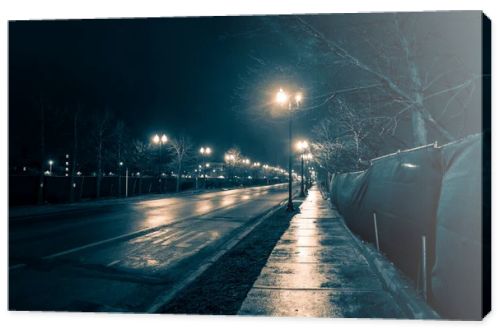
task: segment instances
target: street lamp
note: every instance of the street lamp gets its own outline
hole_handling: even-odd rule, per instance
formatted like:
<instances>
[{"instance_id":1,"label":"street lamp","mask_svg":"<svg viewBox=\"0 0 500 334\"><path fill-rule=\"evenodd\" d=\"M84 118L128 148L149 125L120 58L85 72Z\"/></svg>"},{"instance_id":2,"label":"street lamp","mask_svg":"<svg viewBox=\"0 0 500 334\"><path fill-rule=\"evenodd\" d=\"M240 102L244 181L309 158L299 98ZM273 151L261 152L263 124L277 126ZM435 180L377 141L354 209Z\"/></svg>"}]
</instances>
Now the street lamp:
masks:
<instances>
[{"instance_id":1,"label":"street lamp","mask_svg":"<svg viewBox=\"0 0 500 334\"><path fill-rule=\"evenodd\" d=\"M309 153L304 156L304 157L307 163L306 176L306 189L309 189L312 185L310 171L311 167L310 164L313 158L313 154Z\"/></svg>"},{"instance_id":2,"label":"street lamp","mask_svg":"<svg viewBox=\"0 0 500 334\"><path fill-rule=\"evenodd\" d=\"M304 165L305 151L308 147L308 145L307 141L299 141L297 144L297 149L299 150L301 157L301 191L300 195L301 197L305 197L304 184Z\"/></svg>"},{"instance_id":3,"label":"street lamp","mask_svg":"<svg viewBox=\"0 0 500 334\"><path fill-rule=\"evenodd\" d=\"M123 163L121 160L118 164L119 168L118 169L118 197L121 197L122 192L121 189L121 179Z\"/></svg>"},{"instance_id":4,"label":"street lamp","mask_svg":"<svg viewBox=\"0 0 500 334\"><path fill-rule=\"evenodd\" d=\"M202 155L203 159L203 166L201 170L199 171L203 171L204 185L205 190L206 188L206 184L207 180L206 173L206 167L210 167L208 166L210 165L205 163L206 156L209 156L212 152L211 148L209 147L201 147L200 150L200 154Z\"/></svg>"},{"instance_id":5,"label":"street lamp","mask_svg":"<svg viewBox=\"0 0 500 334\"><path fill-rule=\"evenodd\" d=\"M158 177L159 183L161 183L161 173L162 153L162 145L165 145L168 141L168 137L164 134L161 135L155 134L152 139L152 140L154 144L159 146L159 150L158 169ZM160 184L160 194L162 192L162 188Z\"/></svg>"},{"instance_id":6,"label":"street lamp","mask_svg":"<svg viewBox=\"0 0 500 334\"><path fill-rule=\"evenodd\" d=\"M287 211L294 211L292 199L292 137L292 118L293 114L292 103L288 94L281 88L280 88L276 96L276 101L280 106L284 108L288 103L289 121L289 134L288 161L288 195ZM295 109L299 108L303 98L302 93L298 92L294 96L295 104Z\"/></svg>"},{"instance_id":7,"label":"street lamp","mask_svg":"<svg viewBox=\"0 0 500 334\"><path fill-rule=\"evenodd\" d=\"M52 174L52 168L54 161L52 160L50 160L48 161L49 165L49 172L51 176Z\"/></svg>"}]
</instances>

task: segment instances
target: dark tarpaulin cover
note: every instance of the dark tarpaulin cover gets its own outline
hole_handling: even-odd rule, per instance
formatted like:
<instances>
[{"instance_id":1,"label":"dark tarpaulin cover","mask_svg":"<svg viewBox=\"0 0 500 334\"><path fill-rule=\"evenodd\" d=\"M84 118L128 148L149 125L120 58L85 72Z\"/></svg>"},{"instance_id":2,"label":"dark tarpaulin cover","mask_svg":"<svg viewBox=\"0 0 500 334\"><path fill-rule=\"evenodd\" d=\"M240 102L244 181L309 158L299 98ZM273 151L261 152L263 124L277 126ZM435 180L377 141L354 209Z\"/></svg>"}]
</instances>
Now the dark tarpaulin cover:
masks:
<instances>
[{"instance_id":1,"label":"dark tarpaulin cover","mask_svg":"<svg viewBox=\"0 0 500 334\"><path fill-rule=\"evenodd\" d=\"M427 237L428 285L431 291L430 301L443 317L461 319L481 319L481 292L481 251L482 177L481 135L474 135L441 147L428 146L397 153L373 160L372 165L366 171L336 175L332 178L331 198L353 232L370 242L375 243L373 212L377 215L380 250L404 272L417 283L420 278L422 235Z\"/></svg>"},{"instance_id":2,"label":"dark tarpaulin cover","mask_svg":"<svg viewBox=\"0 0 500 334\"><path fill-rule=\"evenodd\" d=\"M440 149L431 145L397 153L373 160L371 166L363 172L336 175L332 189L332 199L353 232L370 242L375 243L375 231L373 213L376 213L379 242L381 251L415 282L419 281L420 273L422 236L426 236L427 242L428 259L433 259L435 220L441 180ZM430 265L427 280L430 276Z\"/></svg>"},{"instance_id":3,"label":"dark tarpaulin cover","mask_svg":"<svg viewBox=\"0 0 500 334\"><path fill-rule=\"evenodd\" d=\"M446 145L442 147L442 162L444 171L437 215L436 242L436 259L432 274L433 303L438 312L447 318L464 319L482 319L482 292L481 288L482 278L482 223L482 139L480 135L474 135L466 138L459 142Z\"/></svg>"}]
</instances>

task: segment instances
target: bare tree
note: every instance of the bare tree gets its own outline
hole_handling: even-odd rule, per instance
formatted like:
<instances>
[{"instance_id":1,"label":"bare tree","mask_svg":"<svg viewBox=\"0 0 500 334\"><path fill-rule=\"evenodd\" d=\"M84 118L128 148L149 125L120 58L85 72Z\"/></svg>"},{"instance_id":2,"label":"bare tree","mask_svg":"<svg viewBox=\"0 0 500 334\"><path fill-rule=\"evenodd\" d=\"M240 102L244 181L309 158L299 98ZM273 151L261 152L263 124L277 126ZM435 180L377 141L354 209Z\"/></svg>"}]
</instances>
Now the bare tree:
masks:
<instances>
[{"instance_id":1,"label":"bare tree","mask_svg":"<svg viewBox=\"0 0 500 334\"><path fill-rule=\"evenodd\" d=\"M384 107L394 109L393 117L398 118L410 113L414 145L424 145L429 141L428 134L429 128L433 129L448 141L456 138L438 119L450 110L450 105L462 98L461 104L454 106L463 111L468 99L470 98L479 77L461 66L460 61L438 46L439 39L425 29L434 29L437 21L420 22L417 15L413 13L386 14L378 23L368 20L352 26L350 39L343 39L337 30L334 34L328 34L324 28L312 23L312 20L297 16L296 21L301 31L312 40L311 44L318 53L331 53L331 61L339 66L356 68L367 75L359 77L359 81L379 84L375 89L381 94L387 96L390 104ZM428 49L434 50L430 56ZM352 40L359 41L356 45Z\"/></svg>"},{"instance_id":2,"label":"bare tree","mask_svg":"<svg viewBox=\"0 0 500 334\"><path fill-rule=\"evenodd\" d=\"M125 123L120 120L116 122L113 131L113 137L115 152L116 161L114 161L114 166L118 167L118 176L117 180L118 186L118 196L121 196L122 192L122 186L121 182L122 174L122 167L124 158L126 155L126 148L125 144L126 138Z\"/></svg>"},{"instance_id":3,"label":"bare tree","mask_svg":"<svg viewBox=\"0 0 500 334\"><path fill-rule=\"evenodd\" d=\"M240 149L235 147L236 148L232 148L225 152L224 158L225 162L225 167L226 177L229 179L235 178L234 177L237 172L237 169L239 165L240 165L242 161L242 157Z\"/></svg>"},{"instance_id":4,"label":"bare tree","mask_svg":"<svg viewBox=\"0 0 500 334\"><path fill-rule=\"evenodd\" d=\"M313 129L314 140L312 144L312 149L317 161L331 173L356 170L361 169L366 166L368 160L376 156L378 152L374 143L381 143L386 135L393 135L397 125L391 117L376 114L371 108L370 102L361 102L357 108L346 101L346 99L340 97L334 100L330 107L328 115Z\"/></svg>"},{"instance_id":5,"label":"bare tree","mask_svg":"<svg viewBox=\"0 0 500 334\"><path fill-rule=\"evenodd\" d=\"M101 184L103 172L103 160L105 155L109 149L108 140L111 134L111 114L109 110L105 109L102 113L98 113L94 116L91 128L91 132L93 141L95 145L96 171L96 197L99 198L101 194Z\"/></svg>"},{"instance_id":6,"label":"bare tree","mask_svg":"<svg viewBox=\"0 0 500 334\"><path fill-rule=\"evenodd\" d=\"M153 167L152 167L154 155L153 154L151 145L140 140L133 140L130 146L129 163L131 167L140 172L140 176L146 172L151 171L152 173Z\"/></svg>"},{"instance_id":7,"label":"bare tree","mask_svg":"<svg viewBox=\"0 0 500 334\"><path fill-rule=\"evenodd\" d=\"M181 185L183 168L187 162L191 161L194 157L194 153L193 144L190 138L184 135L180 135L179 137L173 138L168 142L167 147L168 151L173 155L173 159L171 163L172 167L176 172L176 192L179 192Z\"/></svg>"}]
</instances>

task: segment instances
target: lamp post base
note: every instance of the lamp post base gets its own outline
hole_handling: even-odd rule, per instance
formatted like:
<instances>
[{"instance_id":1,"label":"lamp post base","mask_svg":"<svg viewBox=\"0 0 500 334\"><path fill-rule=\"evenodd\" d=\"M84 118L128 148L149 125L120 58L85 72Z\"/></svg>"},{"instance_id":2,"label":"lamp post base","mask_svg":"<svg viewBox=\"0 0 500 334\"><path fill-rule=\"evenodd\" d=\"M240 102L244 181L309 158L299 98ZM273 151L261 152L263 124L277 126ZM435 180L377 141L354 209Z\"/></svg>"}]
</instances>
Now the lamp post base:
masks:
<instances>
[{"instance_id":1,"label":"lamp post base","mask_svg":"<svg viewBox=\"0 0 500 334\"><path fill-rule=\"evenodd\" d=\"M286 211L289 212L293 212L295 210L293 204L293 203L290 199L287 204L287 206Z\"/></svg>"}]
</instances>

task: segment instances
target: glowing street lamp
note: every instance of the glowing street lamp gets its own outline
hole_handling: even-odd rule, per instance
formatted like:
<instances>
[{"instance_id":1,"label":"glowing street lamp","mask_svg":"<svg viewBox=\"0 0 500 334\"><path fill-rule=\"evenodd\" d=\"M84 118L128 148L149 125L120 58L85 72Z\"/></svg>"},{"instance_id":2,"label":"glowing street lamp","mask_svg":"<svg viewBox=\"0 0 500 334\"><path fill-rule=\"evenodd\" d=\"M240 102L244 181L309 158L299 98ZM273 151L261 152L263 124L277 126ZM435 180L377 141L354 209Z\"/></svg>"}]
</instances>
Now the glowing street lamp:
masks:
<instances>
[{"instance_id":1,"label":"glowing street lamp","mask_svg":"<svg viewBox=\"0 0 500 334\"><path fill-rule=\"evenodd\" d=\"M293 211L294 209L292 199L292 144L292 118L293 114L292 105L289 94L285 92L281 87L276 95L276 101L282 108L287 106L289 113L289 149L288 156L289 154L288 169L288 195L287 211ZM303 99L303 96L301 92L297 92L294 97L295 107L296 110L299 109L301 103Z\"/></svg>"},{"instance_id":2,"label":"glowing street lamp","mask_svg":"<svg viewBox=\"0 0 500 334\"><path fill-rule=\"evenodd\" d=\"M164 134L158 135L160 134L155 134L152 139L153 144L158 145L159 147L159 151L158 170L158 177L159 183L161 183L161 176L162 174L161 170L162 158L162 146L166 144L168 141L168 137ZM162 193L162 188L160 184L160 193L161 191Z\"/></svg>"},{"instance_id":3,"label":"glowing street lamp","mask_svg":"<svg viewBox=\"0 0 500 334\"><path fill-rule=\"evenodd\" d=\"M224 158L226 162L233 163L234 163L234 162L236 159L234 154L226 154Z\"/></svg>"},{"instance_id":4,"label":"glowing street lamp","mask_svg":"<svg viewBox=\"0 0 500 334\"><path fill-rule=\"evenodd\" d=\"M119 161L118 166L118 197L121 197L122 191L121 179L122 175L122 168L124 164L123 161Z\"/></svg>"},{"instance_id":5,"label":"glowing street lamp","mask_svg":"<svg viewBox=\"0 0 500 334\"><path fill-rule=\"evenodd\" d=\"M306 189L309 189L311 186L312 185L311 180L311 171L310 162L312 161L313 157L314 156L310 153L304 155L304 159L305 159L307 163L306 176Z\"/></svg>"},{"instance_id":6,"label":"glowing street lamp","mask_svg":"<svg viewBox=\"0 0 500 334\"><path fill-rule=\"evenodd\" d=\"M199 170L203 172L204 184L204 188L206 188L207 177L205 168L211 166L207 163L205 163L206 156L209 156L212 152L211 148L209 147L201 147L199 151L203 158L203 167Z\"/></svg>"},{"instance_id":7,"label":"glowing street lamp","mask_svg":"<svg viewBox=\"0 0 500 334\"><path fill-rule=\"evenodd\" d=\"M48 162L49 166L49 172L51 176L52 174L52 167L54 163L54 162L53 160L49 160Z\"/></svg>"}]
</instances>

